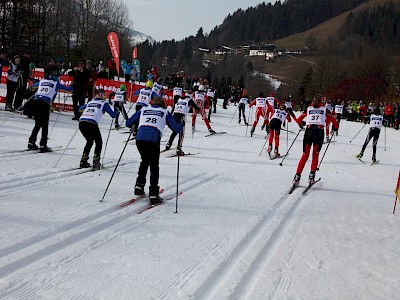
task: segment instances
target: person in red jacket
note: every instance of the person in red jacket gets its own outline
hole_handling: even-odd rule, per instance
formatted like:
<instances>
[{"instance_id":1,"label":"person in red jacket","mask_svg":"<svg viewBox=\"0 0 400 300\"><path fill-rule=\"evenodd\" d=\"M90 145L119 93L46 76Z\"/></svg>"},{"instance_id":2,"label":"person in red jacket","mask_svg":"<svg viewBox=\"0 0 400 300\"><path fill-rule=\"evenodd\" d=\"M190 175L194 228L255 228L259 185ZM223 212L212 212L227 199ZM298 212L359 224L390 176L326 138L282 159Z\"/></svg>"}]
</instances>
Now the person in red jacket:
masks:
<instances>
[{"instance_id":1,"label":"person in red jacket","mask_svg":"<svg viewBox=\"0 0 400 300\"><path fill-rule=\"evenodd\" d=\"M388 103L388 104L384 106L384 119L387 125L390 126L392 125L393 107L391 102Z\"/></svg>"},{"instance_id":2,"label":"person in red jacket","mask_svg":"<svg viewBox=\"0 0 400 300\"><path fill-rule=\"evenodd\" d=\"M265 97L264 99L263 92L260 92L258 97L251 102L249 106L250 108L254 105L256 106L255 117L250 133L252 137L260 117L261 115L264 119L262 130L265 126L266 127L266 131L269 132L269 116L272 111L273 113L273 108L267 101Z\"/></svg>"},{"instance_id":3,"label":"person in red jacket","mask_svg":"<svg viewBox=\"0 0 400 300\"><path fill-rule=\"evenodd\" d=\"M86 68L88 69L89 73L89 78L86 89L87 89L86 93L88 98L87 102L90 102L93 98L93 96L95 88L95 82L97 79L97 73L93 66L92 62L89 60L87 60L86 63Z\"/></svg>"},{"instance_id":4,"label":"person in red jacket","mask_svg":"<svg viewBox=\"0 0 400 300\"><path fill-rule=\"evenodd\" d=\"M112 57L108 60L107 65L107 66L109 70L108 77L109 75L108 79L110 80L114 80L114 76L117 75L116 66L116 62L115 62L113 57Z\"/></svg>"},{"instance_id":5,"label":"person in red jacket","mask_svg":"<svg viewBox=\"0 0 400 300\"><path fill-rule=\"evenodd\" d=\"M293 186L297 186L300 180L302 172L308 159L311 150L311 146L313 146L311 169L309 176L309 184L313 184L315 181L315 176L318 164L320 150L321 150L324 138L324 127L329 120L333 125L333 130L334 132L338 130L338 124L335 118L331 115L327 113L327 109L322 102L321 95L316 95L312 101L312 105L307 108L306 112L299 116L299 117L296 121L301 128L302 121L305 120L306 128L303 143L303 153L298 165L296 173L293 182Z\"/></svg>"}]
</instances>

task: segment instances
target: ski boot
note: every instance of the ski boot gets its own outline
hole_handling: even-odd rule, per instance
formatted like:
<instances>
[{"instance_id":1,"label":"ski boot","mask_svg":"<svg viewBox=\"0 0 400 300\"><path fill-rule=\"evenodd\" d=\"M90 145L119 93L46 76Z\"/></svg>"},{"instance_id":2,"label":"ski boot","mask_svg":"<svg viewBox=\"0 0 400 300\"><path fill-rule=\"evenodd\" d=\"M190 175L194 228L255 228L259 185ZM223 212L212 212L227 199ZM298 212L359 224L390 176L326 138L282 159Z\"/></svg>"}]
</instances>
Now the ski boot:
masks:
<instances>
[{"instance_id":1,"label":"ski boot","mask_svg":"<svg viewBox=\"0 0 400 300\"><path fill-rule=\"evenodd\" d=\"M122 127L117 123L116 125L115 123L115 129L118 130Z\"/></svg>"},{"instance_id":2,"label":"ski boot","mask_svg":"<svg viewBox=\"0 0 400 300\"><path fill-rule=\"evenodd\" d=\"M192 133L196 132L195 131L195 126L192 126Z\"/></svg>"},{"instance_id":3,"label":"ski boot","mask_svg":"<svg viewBox=\"0 0 400 300\"><path fill-rule=\"evenodd\" d=\"M326 136L326 141L328 144L330 140L329 136Z\"/></svg>"},{"instance_id":4,"label":"ski boot","mask_svg":"<svg viewBox=\"0 0 400 300\"><path fill-rule=\"evenodd\" d=\"M264 123L261 127L261 131L264 130L265 126L265 125Z\"/></svg>"},{"instance_id":5,"label":"ski boot","mask_svg":"<svg viewBox=\"0 0 400 300\"><path fill-rule=\"evenodd\" d=\"M85 153L83 153L83 154L80 161L80 168L90 168L91 166L88 162L89 156Z\"/></svg>"},{"instance_id":6,"label":"ski boot","mask_svg":"<svg viewBox=\"0 0 400 300\"><path fill-rule=\"evenodd\" d=\"M138 196L142 196L145 195L144 188L145 184L143 184L136 182L136 184L134 190L134 195Z\"/></svg>"},{"instance_id":7,"label":"ski boot","mask_svg":"<svg viewBox=\"0 0 400 300\"><path fill-rule=\"evenodd\" d=\"M5 111L13 111L12 106L8 103L6 103L5 107Z\"/></svg>"},{"instance_id":8,"label":"ski boot","mask_svg":"<svg viewBox=\"0 0 400 300\"><path fill-rule=\"evenodd\" d=\"M315 171L311 171L309 175L309 183L310 185L315 183Z\"/></svg>"},{"instance_id":9,"label":"ski boot","mask_svg":"<svg viewBox=\"0 0 400 300\"><path fill-rule=\"evenodd\" d=\"M268 129L270 129L268 125L265 127L267 133L269 133L270 130Z\"/></svg>"},{"instance_id":10,"label":"ski boot","mask_svg":"<svg viewBox=\"0 0 400 300\"><path fill-rule=\"evenodd\" d=\"M211 128L209 128L209 133L211 134L215 134L216 132Z\"/></svg>"},{"instance_id":11,"label":"ski boot","mask_svg":"<svg viewBox=\"0 0 400 300\"><path fill-rule=\"evenodd\" d=\"M165 151L170 149L171 148L171 144L167 143L165 147Z\"/></svg>"},{"instance_id":12,"label":"ski boot","mask_svg":"<svg viewBox=\"0 0 400 300\"><path fill-rule=\"evenodd\" d=\"M241 120L240 117L238 122L240 125L241 121Z\"/></svg>"},{"instance_id":13,"label":"ski boot","mask_svg":"<svg viewBox=\"0 0 400 300\"><path fill-rule=\"evenodd\" d=\"M274 152L275 157L279 157L280 155L279 150L278 152L278 148L276 148L275 147Z\"/></svg>"},{"instance_id":14,"label":"ski boot","mask_svg":"<svg viewBox=\"0 0 400 300\"><path fill-rule=\"evenodd\" d=\"M98 156L95 154L93 158L93 162L92 169L94 171L99 170L101 169L100 156Z\"/></svg>"},{"instance_id":15,"label":"ski boot","mask_svg":"<svg viewBox=\"0 0 400 300\"><path fill-rule=\"evenodd\" d=\"M163 203L163 197L162 199L159 195L159 188L158 186L154 187L156 188L150 187L149 192L149 197L151 206L152 205L158 205Z\"/></svg>"},{"instance_id":16,"label":"ski boot","mask_svg":"<svg viewBox=\"0 0 400 300\"><path fill-rule=\"evenodd\" d=\"M375 155L373 155L372 158L372 163L376 163L377 160Z\"/></svg>"},{"instance_id":17,"label":"ski boot","mask_svg":"<svg viewBox=\"0 0 400 300\"><path fill-rule=\"evenodd\" d=\"M177 149L176 151L176 155L179 156L184 156L185 154L181 149Z\"/></svg>"},{"instance_id":18,"label":"ski boot","mask_svg":"<svg viewBox=\"0 0 400 300\"><path fill-rule=\"evenodd\" d=\"M252 127L250 131L250 133L251 137L252 137L255 130L255 127Z\"/></svg>"},{"instance_id":19,"label":"ski boot","mask_svg":"<svg viewBox=\"0 0 400 300\"><path fill-rule=\"evenodd\" d=\"M40 148L34 143L36 142L28 142L28 149L31 150L37 150Z\"/></svg>"},{"instance_id":20,"label":"ski boot","mask_svg":"<svg viewBox=\"0 0 400 300\"><path fill-rule=\"evenodd\" d=\"M301 174L295 174L294 178L292 182L293 186L297 186L299 183L301 176Z\"/></svg>"},{"instance_id":21,"label":"ski boot","mask_svg":"<svg viewBox=\"0 0 400 300\"><path fill-rule=\"evenodd\" d=\"M272 145L271 143L268 147L267 152L269 154L269 156L272 151Z\"/></svg>"},{"instance_id":22,"label":"ski boot","mask_svg":"<svg viewBox=\"0 0 400 300\"><path fill-rule=\"evenodd\" d=\"M363 156L363 152L361 152L357 155L355 156L359 159L361 159Z\"/></svg>"},{"instance_id":23,"label":"ski boot","mask_svg":"<svg viewBox=\"0 0 400 300\"><path fill-rule=\"evenodd\" d=\"M249 126L249 124L245 119L245 125L248 126Z\"/></svg>"},{"instance_id":24,"label":"ski boot","mask_svg":"<svg viewBox=\"0 0 400 300\"><path fill-rule=\"evenodd\" d=\"M40 151L41 153L52 152L52 149L50 148L46 145L41 145L40 147Z\"/></svg>"}]
</instances>

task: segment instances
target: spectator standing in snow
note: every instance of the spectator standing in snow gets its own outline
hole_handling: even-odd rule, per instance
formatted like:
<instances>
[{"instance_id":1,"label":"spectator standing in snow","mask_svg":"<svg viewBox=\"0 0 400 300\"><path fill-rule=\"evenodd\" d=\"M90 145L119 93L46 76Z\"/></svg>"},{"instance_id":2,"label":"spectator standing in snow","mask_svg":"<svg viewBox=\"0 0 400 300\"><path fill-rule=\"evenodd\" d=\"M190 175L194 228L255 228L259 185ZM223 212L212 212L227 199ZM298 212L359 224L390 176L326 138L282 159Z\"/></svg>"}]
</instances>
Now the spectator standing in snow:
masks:
<instances>
[{"instance_id":1,"label":"spectator standing in snow","mask_svg":"<svg viewBox=\"0 0 400 300\"><path fill-rule=\"evenodd\" d=\"M73 87L72 100L73 102L74 116L71 120L79 120L80 114L78 109L85 103L85 94L90 76L89 72L85 66L85 60L81 59L73 69L67 74L71 77L73 77L72 85Z\"/></svg>"},{"instance_id":2,"label":"spectator standing in snow","mask_svg":"<svg viewBox=\"0 0 400 300\"><path fill-rule=\"evenodd\" d=\"M110 80L114 80L114 76L117 75L116 66L116 62L115 62L113 57L112 57L108 60L107 64L108 70L108 79Z\"/></svg>"},{"instance_id":3,"label":"spectator standing in snow","mask_svg":"<svg viewBox=\"0 0 400 300\"><path fill-rule=\"evenodd\" d=\"M14 100L15 95L19 87L20 83L21 76L20 63L20 57L17 55L15 55L12 62L10 63L8 67L7 82L7 86L6 103L5 110L10 111L13 109L13 102L14 104L14 109L18 108L15 103Z\"/></svg>"},{"instance_id":4,"label":"spectator standing in snow","mask_svg":"<svg viewBox=\"0 0 400 300\"><path fill-rule=\"evenodd\" d=\"M97 73L95 69L93 68L92 63L90 60L87 60L86 63L86 67L89 73L89 77L87 85L86 92L88 98L87 102L90 102L93 98L94 91L95 87L95 82L97 79L98 74Z\"/></svg>"},{"instance_id":5,"label":"spectator standing in snow","mask_svg":"<svg viewBox=\"0 0 400 300\"><path fill-rule=\"evenodd\" d=\"M6 59L6 51L2 49L0 49L0 84L1 82L3 67L7 64Z\"/></svg>"},{"instance_id":6,"label":"spectator standing in snow","mask_svg":"<svg viewBox=\"0 0 400 300\"><path fill-rule=\"evenodd\" d=\"M21 81L16 93L14 103L14 109L18 109L22 107L24 97L25 97L26 93L29 76L30 72L29 67L30 62L31 64L31 53L29 50L25 50L20 60L21 80Z\"/></svg>"}]
</instances>

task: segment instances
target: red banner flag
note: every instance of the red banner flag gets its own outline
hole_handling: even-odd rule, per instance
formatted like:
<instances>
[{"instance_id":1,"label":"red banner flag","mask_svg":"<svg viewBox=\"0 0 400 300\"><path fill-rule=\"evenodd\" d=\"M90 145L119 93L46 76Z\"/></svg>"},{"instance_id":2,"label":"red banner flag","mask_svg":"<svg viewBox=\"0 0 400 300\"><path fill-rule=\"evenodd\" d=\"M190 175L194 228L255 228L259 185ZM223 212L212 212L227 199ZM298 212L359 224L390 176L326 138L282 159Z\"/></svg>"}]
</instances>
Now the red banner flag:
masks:
<instances>
[{"instance_id":1,"label":"red banner flag","mask_svg":"<svg viewBox=\"0 0 400 300\"><path fill-rule=\"evenodd\" d=\"M138 52L137 47L134 47L132 54L132 59L137 59L138 58L137 55L137 50Z\"/></svg>"},{"instance_id":2,"label":"red banner flag","mask_svg":"<svg viewBox=\"0 0 400 300\"><path fill-rule=\"evenodd\" d=\"M113 57L116 64L117 72L119 77L120 59L119 52L120 54L119 46L119 42L117 34L114 32L110 32L107 37L111 52Z\"/></svg>"}]
</instances>

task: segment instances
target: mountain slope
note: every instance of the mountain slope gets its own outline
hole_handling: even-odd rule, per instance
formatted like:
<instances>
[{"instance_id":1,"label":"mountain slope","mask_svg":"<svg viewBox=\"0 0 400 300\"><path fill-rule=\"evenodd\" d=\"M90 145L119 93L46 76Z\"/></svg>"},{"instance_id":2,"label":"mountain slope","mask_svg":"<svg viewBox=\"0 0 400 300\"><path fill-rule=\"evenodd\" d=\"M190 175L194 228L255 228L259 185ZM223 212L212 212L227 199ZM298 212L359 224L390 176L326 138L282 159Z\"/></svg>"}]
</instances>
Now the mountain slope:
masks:
<instances>
[{"instance_id":1,"label":"mountain slope","mask_svg":"<svg viewBox=\"0 0 400 300\"><path fill-rule=\"evenodd\" d=\"M363 10L377 6L389 1L391 0L369 0L371 1L362 4L353 9L341 14L322 23L310 29L298 34L291 35L287 37L272 42L279 48L291 50L297 50L306 48L306 40L312 36L316 39L318 44L321 44L326 41L329 36L335 35L343 24L345 23L346 19L351 12L355 13L359 13Z\"/></svg>"}]
</instances>

